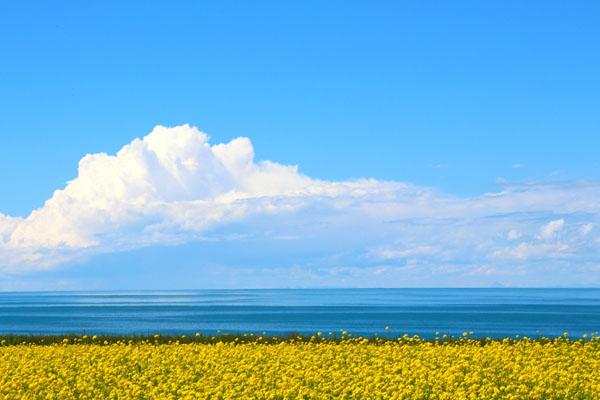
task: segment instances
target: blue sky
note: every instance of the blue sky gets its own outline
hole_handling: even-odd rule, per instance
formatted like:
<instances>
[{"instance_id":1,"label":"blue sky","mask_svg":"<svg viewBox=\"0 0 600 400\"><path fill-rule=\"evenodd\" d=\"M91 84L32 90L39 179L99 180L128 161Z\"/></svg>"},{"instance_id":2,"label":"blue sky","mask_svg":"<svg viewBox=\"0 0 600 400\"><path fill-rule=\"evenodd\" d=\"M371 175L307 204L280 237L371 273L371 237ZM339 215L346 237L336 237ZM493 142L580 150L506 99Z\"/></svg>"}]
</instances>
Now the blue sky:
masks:
<instances>
[{"instance_id":1,"label":"blue sky","mask_svg":"<svg viewBox=\"0 0 600 400\"><path fill-rule=\"evenodd\" d=\"M15 268L23 259L5 250L15 261L0 276L0 288L158 287L301 286L482 286L497 284L528 286L600 284L595 202L598 198L600 131L600 6L593 1L411 2L179 2L175 5L164 2L102 2L94 4L14 1L0 4L0 185L0 214L25 218L78 175L78 162L87 154L106 152L113 155L135 138L147 136L156 125L173 126L189 124L210 135L210 144L225 143L239 136L249 137L257 160L269 160L285 165L298 165L300 172L313 179L344 183L366 178L402 183L435 193L424 219L458 220L470 235L480 235L495 243L473 259L471 247L461 249L449 239L456 226L435 220L435 226L447 235L430 244L431 235L405 228L384 229L378 224L398 218L364 220L353 211L334 219L331 230L302 228L254 215L178 236L148 241L141 233L124 248L100 240L105 231L88 232L98 251L49 250L38 242L31 251L55 254L43 268ZM467 213L437 215L440 199L450 198L465 207L468 201L480 201L485 193L530 193L537 199L549 190L552 185L553 204L530 200L508 206L491 206L481 218L501 215L506 221L483 234ZM360 221L380 233L376 240L348 234L345 246L336 244L335 237ZM545 237L542 232L546 224L563 220L559 232L591 231L582 239ZM314 208L327 217L334 214L312 200L288 220L314 218ZM299 230L312 239L281 241L264 233L280 230L285 238ZM5 232L7 238L21 222L11 218ZM433 273L433 266L447 265L445 273ZM173 278L172 270L196 280ZM523 236L509 240L507 234L513 230ZM396 188L393 196L404 199L404 191ZM410 262L428 266L408 270ZM507 241L520 252L510 253ZM488 272L475 276L477 268ZM244 236L244 240L221 239Z\"/></svg>"}]
</instances>

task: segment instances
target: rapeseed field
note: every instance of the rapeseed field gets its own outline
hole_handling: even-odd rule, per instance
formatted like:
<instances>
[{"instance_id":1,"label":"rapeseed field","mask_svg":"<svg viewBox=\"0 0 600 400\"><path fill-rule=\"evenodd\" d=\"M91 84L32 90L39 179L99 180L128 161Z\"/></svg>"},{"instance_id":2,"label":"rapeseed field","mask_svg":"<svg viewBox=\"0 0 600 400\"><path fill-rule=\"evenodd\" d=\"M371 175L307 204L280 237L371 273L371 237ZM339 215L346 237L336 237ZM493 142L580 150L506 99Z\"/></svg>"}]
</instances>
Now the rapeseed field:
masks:
<instances>
[{"instance_id":1,"label":"rapeseed field","mask_svg":"<svg viewBox=\"0 0 600 400\"><path fill-rule=\"evenodd\" d=\"M567 338L536 340L527 339L481 340L470 338L447 340L426 340L405 336L396 340L352 338L324 339L320 334L309 338L278 340L257 337L253 340L213 338L199 342L185 336L175 340L161 341L158 336L140 340L121 339L110 341L96 337L64 338L61 343L3 342L0 348L0 398L12 399L336 399L600 399L600 342L597 338L574 340Z\"/></svg>"}]
</instances>

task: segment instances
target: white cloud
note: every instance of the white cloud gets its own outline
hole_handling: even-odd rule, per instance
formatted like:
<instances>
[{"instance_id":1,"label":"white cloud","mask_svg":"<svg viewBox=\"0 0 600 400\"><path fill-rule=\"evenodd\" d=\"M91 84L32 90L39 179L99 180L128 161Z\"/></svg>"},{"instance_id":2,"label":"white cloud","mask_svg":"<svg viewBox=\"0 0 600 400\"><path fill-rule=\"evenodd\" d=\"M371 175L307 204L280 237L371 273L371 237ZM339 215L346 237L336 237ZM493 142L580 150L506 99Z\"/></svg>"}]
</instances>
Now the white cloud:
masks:
<instances>
[{"instance_id":1,"label":"white cloud","mask_svg":"<svg viewBox=\"0 0 600 400\"><path fill-rule=\"evenodd\" d=\"M306 205L308 198L313 205L326 198L332 207L350 207L358 199L374 195L381 200L407 185L364 180L349 182L326 182L309 178L299 173L296 166L287 166L267 161L255 162L252 144L248 138L237 138L228 143L211 146L206 135L195 128L185 125L172 128L158 126L143 139L136 139L113 155L103 153L86 155L79 163L78 176L63 189L56 191L43 207L34 211L25 219L0 216L0 249L4 266L13 266L17 268L46 267L86 254L115 251L158 243L169 243L194 239L209 228L239 220L254 214L272 214L293 212Z\"/></svg>"},{"instance_id":2,"label":"white cloud","mask_svg":"<svg viewBox=\"0 0 600 400\"><path fill-rule=\"evenodd\" d=\"M493 257L502 259L503 258L508 259L525 260L534 258L537 259L564 257L568 255L569 246L564 243L532 243L524 242L514 247L502 248L497 250L493 253Z\"/></svg>"},{"instance_id":3,"label":"white cloud","mask_svg":"<svg viewBox=\"0 0 600 400\"><path fill-rule=\"evenodd\" d=\"M455 197L426 187L369 179L335 182L306 177L294 166L255 160L253 146L248 138L237 138L228 143L211 145L206 135L195 128L184 125L172 128L158 126L143 139L136 139L114 154L88 154L80 161L77 176L62 189L55 191L43 206L24 218L0 215L0 269L16 272L48 268L86 257L158 244L174 244L198 240L245 240L254 236L279 243L284 241L314 249L322 259L312 259L310 263L350 268L361 266L383 272L388 261L393 264L397 259L410 258L410 268L438 270L441 264L448 270L464 271L465 265L488 266L487 271L493 271L511 260L540 259L559 256L563 259L584 254L591 263L598 258L598 243L589 234L591 228L581 228L580 234L560 235L562 242L555 242L558 233L600 221L600 183L594 182L540 183L504 186L501 192L471 197ZM521 238L524 232L536 232L541 221L551 221L540 228L538 237L513 247L510 242Z\"/></svg>"},{"instance_id":4,"label":"white cloud","mask_svg":"<svg viewBox=\"0 0 600 400\"><path fill-rule=\"evenodd\" d=\"M564 219L560 218L562 219L553 220L541 227L540 232L540 237L544 239L550 239L554 237L557 233L563 229L565 223Z\"/></svg>"},{"instance_id":5,"label":"white cloud","mask_svg":"<svg viewBox=\"0 0 600 400\"><path fill-rule=\"evenodd\" d=\"M509 241L513 241L518 239L522 237L522 233L520 231L513 229L512 229L508 232L507 237L507 238Z\"/></svg>"},{"instance_id":6,"label":"white cloud","mask_svg":"<svg viewBox=\"0 0 600 400\"><path fill-rule=\"evenodd\" d=\"M419 256L424 256L433 254L437 251L434 247L430 246L417 246L409 248L401 249L395 249L385 248L377 249L371 252L371 253L375 258L383 260L391 260Z\"/></svg>"},{"instance_id":7,"label":"white cloud","mask_svg":"<svg viewBox=\"0 0 600 400\"><path fill-rule=\"evenodd\" d=\"M10 240L10 237L12 233L16 228L23 220L20 218L16 218L7 216L0 213L0 244L5 243Z\"/></svg>"},{"instance_id":8,"label":"white cloud","mask_svg":"<svg viewBox=\"0 0 600 400\"><path fill-rule=\"evenodd\" d=\"M591 223L587 223L583 225L582 225L580 229L580 232L582 236L586 236L591 233L594 227L595 226Z\"/></svg>"}]
</instances>

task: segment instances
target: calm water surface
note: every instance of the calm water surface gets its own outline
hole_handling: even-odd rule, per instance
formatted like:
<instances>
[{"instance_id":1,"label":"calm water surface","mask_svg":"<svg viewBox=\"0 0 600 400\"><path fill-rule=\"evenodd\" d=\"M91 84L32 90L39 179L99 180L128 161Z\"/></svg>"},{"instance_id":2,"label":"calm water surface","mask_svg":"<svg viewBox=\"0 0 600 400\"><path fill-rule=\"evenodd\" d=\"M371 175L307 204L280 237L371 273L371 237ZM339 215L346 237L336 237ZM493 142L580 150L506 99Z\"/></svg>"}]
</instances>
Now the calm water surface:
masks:
<instances>
[{"instance_id":1,"label":"calm water surface","mask_svg":"<svg viewBox=\"0 0 600 400\"><path fill-rule=\"evenodd\" d=\"M344 329L356 335L399 335L406 333L430 337L436 332L459 335L464 331L474 331L477 336L503 337L516 335L537 336L557 336L567 331L573 336L600 331L600 289L326 289L304 290L284 289L280 290L208 290L186 291L96 292L52 292L0 293L0 334L110 333L114 334L185 333L251 332L272 334L329 332ZM390 331L385 332L385 326L390 326Z\"/></svg>"}]
</instances>

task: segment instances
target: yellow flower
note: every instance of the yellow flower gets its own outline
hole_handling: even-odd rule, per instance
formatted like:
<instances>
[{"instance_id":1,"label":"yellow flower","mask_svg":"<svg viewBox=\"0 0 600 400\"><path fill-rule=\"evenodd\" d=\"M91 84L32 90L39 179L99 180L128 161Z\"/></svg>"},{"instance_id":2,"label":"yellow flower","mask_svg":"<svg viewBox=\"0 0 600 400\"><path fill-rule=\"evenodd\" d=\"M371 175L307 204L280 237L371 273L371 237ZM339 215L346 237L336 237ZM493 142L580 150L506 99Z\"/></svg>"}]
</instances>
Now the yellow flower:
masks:
<instances>
[{"instance_id":1,"label":"yellow flower","mask_svg":"<svg viewBox=\"0 0 600 400\"><path fill-rule=\"evenodd\" d=\"M308 341L292 339L274 344L269 340L238 341L217 337L208 343L160 344L153 340L129 340L110 343L63 339L62 345L5 345L0 348L0 399L208 399L414 399L492 399L600 399L600 342L594 334L589 340L543 339L476 340L467 336L458 340L430 341L407 335L395 340L350 337L340 341L334 338Z\"/></svg>"}]
</instances>

